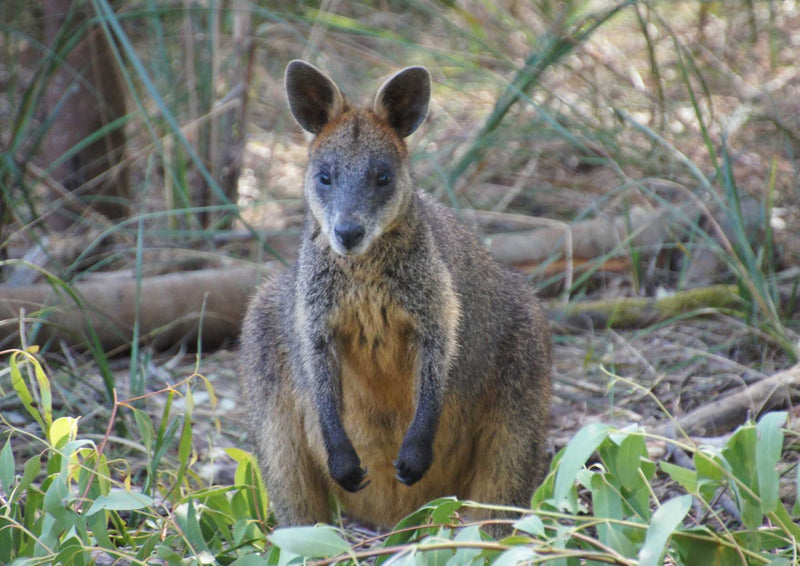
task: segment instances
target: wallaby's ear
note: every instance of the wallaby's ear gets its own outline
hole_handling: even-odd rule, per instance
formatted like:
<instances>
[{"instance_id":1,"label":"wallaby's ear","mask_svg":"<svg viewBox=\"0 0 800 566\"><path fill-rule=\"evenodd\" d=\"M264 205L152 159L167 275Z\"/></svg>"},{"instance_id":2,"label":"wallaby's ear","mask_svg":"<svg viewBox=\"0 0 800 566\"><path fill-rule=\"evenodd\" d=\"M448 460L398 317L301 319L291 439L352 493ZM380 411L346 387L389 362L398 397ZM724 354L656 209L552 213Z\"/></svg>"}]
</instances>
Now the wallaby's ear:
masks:
<instances>
[{"instance_id":1,"label":"wallaby's ear","mask_svg":"<svg viewBox=\"0 0 800 566\"><path fill-rule=\"evenodd\" d=\"M384 83L376 95L374 106L374 111L389 123L392 128L402 137L408 136L414 132L423 121L427 113L431 90L431 81L429 72L423 67L407 67L394 75Z\"/></svg>"},{"instance_id":2,"label":"wallaby's ear","mask_svg":"<svg viewBox=\"0 0 800 566\"><path fill-rule=\"evenodd\" d=\"M285 76L285 88L291 112L300 126L312 134L318 134L327 123L342 113L346 105L345 98L332 80L315 66L300 60L293 60L287 66Z\"/></svg>"}]
</instances>

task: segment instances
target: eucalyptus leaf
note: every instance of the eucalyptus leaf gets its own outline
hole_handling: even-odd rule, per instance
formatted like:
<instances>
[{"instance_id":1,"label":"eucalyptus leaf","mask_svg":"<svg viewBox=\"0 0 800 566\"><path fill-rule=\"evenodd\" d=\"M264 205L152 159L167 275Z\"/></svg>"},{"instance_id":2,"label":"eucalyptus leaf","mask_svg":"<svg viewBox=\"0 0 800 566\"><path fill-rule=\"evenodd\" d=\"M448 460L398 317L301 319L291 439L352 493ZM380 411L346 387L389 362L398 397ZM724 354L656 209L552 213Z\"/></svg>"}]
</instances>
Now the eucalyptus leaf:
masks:
<instances>
[{"instance_id":1,"label":"eucalyptus leaf","mask_svg":"<svg viewBox=\"0 0 800 566\"><path fill-rule=\"evenodd\" d=\"M582 428L569 443L566 448L556 473L554 493L555 504L560 508L566 503L570 491L574 483L578 473L584 466L588 460L612 429L607 425L600 423L592 423Z\"/></svg>"},{"instance_id":2,"label":"eucalyptus leaf","mask_svg":"<svg viewBox=\"0 0 800 566\"><path fill-rule=\"evenodd\" d=\"M759 421L757 427L758 441L756 445L756 469L758 476L758 484L761 501L761 513L766 514L772 512L780 504L779 495L779 476L776 467L780 459L783 445L783 432L781 428L786 422L788 413L784 411L767 413Z\"/></svg>"},{"instance_id":3,"label":"eucalyptus leaf","mask_svg":"<svg viewBox=\"0 0 800 566\"><path fill-rule=\"evenodd\" d=\"M533 549L527 546L519 546L506 550L501 554L492 562L492 566L515 566L522 563L526 563L536 558L537 556Z\"/></svg>"},{"instance_id":4,"label":"eucalyptus leaf","mask_svg":"<svg viewBox=\"0 0 800 566\"><path fill-rule=\"evenodd\" d=\"M650 522L644 544L639 553L639 566L658 566L668 544L670 537L683 520L691 508L692 496L687 494L670 500L663 504L653 515Z\"/></svg>"},{"instance_id":5,"label":"eucalyptus leaf","mask_svg":"<svg viewBox=\"0 0 800 566\"><path fill-rule=\"evenodd\" d=\"M528 515L521 518L514 523L513 527L516 529L535 536L544 537L546 534L544 525L541 519L535 515Z\"/></svg>"},{"instance_id":6,"label":"eucalyptus leaf","mask_svg":"<svg viewBox=\"0 0 800 566\"><path fill-rule=\"evenodd\" d=\"M11 439L9 437L0 453L0 484L6 494L11 494L15 476L15 464L14 457L11 446Z\"/></svg>"},{"instance_id":7,"label":"eucalyptus leaf","mask_svg":"<svg viewBox=\"0 0 800 566\"><path fill-rule=\"evenodd\" d=\"M334 528L327 526L303 526L277 529L267 537L269 541L283 550L308 558L327 558L350 551L350 545L338 534Z\"/></svg>"},{"instance_id":8,"label":"eucalyptus leaf","mask_svg":"<svg viewBox=\"0 0 800 566\"><path fill-rule=\"evenodd\" d=\"M89 516L102 510L111 510L115 511L126 510L138 510L153 505L153 499L146 495L118 488L112 488L108 495L99 496L92 504L86 513Z\"/></svg>"}]
</instances>

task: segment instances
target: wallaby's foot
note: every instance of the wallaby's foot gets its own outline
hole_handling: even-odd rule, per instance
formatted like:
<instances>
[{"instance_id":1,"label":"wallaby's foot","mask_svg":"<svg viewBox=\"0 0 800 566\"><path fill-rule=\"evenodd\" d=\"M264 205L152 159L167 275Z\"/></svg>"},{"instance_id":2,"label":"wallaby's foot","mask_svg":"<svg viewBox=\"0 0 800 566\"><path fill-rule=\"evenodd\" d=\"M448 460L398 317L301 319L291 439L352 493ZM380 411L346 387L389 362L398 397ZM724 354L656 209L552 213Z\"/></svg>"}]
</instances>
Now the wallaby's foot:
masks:
<instances>
[{"instance_id":1,"label":"wallaby's foot","mask_svg":"<svg viewBox=\"0 0 800 566\"><path fill-rule=\"evenodd\" d=\"M351 492L356 492L361 490L368 486L370 481L364 481L367 475L367 468L361 468L361 463L359 458L352 446L347 446L331 450L328 462L328 465L331 476L344 490Z\"/></svg>"},{"instance_id":2,"label":"wallaby's foot","mask_svg":"<svg viewBox=\"0 0 800 566\"><path fill-rule=\"evenodd\" d=\"M410 486L419 481L431 466L433 459L433 450L430 442L422 441L414 441L404 440L400 450L398 459L393 463L397 472L395 478L404 484Z\"/></svg>"}]
</instances>

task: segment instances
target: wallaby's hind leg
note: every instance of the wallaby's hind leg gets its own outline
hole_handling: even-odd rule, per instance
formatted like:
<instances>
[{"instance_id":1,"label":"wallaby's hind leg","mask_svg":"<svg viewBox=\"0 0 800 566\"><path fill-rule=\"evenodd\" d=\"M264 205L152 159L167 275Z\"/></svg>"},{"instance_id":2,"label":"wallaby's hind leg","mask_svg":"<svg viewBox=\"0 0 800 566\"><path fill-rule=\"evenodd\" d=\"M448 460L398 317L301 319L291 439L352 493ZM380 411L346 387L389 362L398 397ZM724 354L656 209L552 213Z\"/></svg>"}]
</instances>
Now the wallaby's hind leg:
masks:
<instances>
[{"instance_id":1,"label":"wallaby's hind leg","mask_svg":"<svg viewBox=\"0 0 800 566\"><path fill-rule=\"evenodd\" d=\"M510 505L528 508L534 490L541 480L545 464L542 460L543 449L541 445L542 439L512 422L505 415L496 417L496 422L484 429L482 437L478 443L476 453L480 454L480 461L476 463L476 470L462 497L474 501L492 504Z\"/></svg>"},{"instance_id":2,"label":"wallaby's hind leg","mask_svg":"<svg viewBox=\"0 0 800 566\"><path fill-rule=\"evenodd\" d=\"M289 373L287 348L281 343L281 309L277 298L280 294L280 280L275 284L268 284L261 288L256 299L260 307L251 309L244 323L242 335L242 348L241 389L249 433L255 446L265 485L279 524L286 525L312 524L330 520L330 514L325 473L315 462L310 451L305 424L302 392L297 389Z\"/></svg>"},{"instance_id":3,"label":"wallaby's hind leg","mask_svg":"<svg viewBox=\"0 0 800 566\"><path fill-rule=\"evenodd\" d=\"M472 480L465 491L464 497L475 501L504 504L528 508L534 490L540 483L546 470L546 435L549 424L550 372L551 365L549 345L529 330L546 324L538 308L534 308L529 317L521 317L516 330L509 332L510 342L503 345L504 358L500 364L503 386L497 388L499 395L490 414L482 418L484 424L476 451L480 455Z\"/></svg>"},{"instance_id":4,"label":"wallaby's hind leg","mask_svg":"<svg viewBox=\"0 0 800 566\"><path fill-rule=\"evenodd\" d=\"M294 406L294 400L282 394L278 398L269 400L274 405L267 410L256 441L259 460L268 495L274 509L277 521L281 525L300 525L331 521L327 487L323 472L312 458L303 427L297 425L304 421Z\"/></svg>"}]
</instances>

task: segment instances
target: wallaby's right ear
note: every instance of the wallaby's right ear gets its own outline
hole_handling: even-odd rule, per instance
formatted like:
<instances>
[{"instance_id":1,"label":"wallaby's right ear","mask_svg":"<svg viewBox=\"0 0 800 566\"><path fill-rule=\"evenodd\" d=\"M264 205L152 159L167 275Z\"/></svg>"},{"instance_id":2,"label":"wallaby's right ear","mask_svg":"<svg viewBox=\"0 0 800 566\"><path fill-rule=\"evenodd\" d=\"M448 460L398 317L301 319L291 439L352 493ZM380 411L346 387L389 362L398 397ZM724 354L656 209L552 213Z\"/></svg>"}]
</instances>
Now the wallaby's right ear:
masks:
<instances>
[{"instance_id":1,"label":"wallaby's right ear","mask_svg":"<svg viewBox=\"0 0 800 566\"><path fill-rule=\"evenodd\" d=\"M327 123L343 112L346 104L344 97L334 82L315 66L300 60L293 60L287 66L285 76L285 87L291 111L295 119L301 127L313 134L318 134Z\"/></svg>"}]
</instances>

